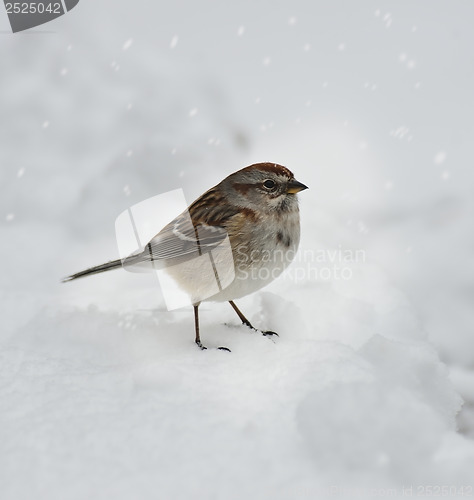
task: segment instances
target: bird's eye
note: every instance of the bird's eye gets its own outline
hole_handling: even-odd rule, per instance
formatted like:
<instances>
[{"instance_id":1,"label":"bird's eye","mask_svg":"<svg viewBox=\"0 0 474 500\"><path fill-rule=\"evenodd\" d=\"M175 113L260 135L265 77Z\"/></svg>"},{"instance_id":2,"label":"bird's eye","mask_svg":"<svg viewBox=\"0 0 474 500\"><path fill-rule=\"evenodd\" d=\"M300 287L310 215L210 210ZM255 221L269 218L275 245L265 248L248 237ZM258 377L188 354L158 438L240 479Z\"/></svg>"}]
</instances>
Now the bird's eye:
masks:
<instances>
[{"instance_id":1,"label":"bird's eye","mask_svg":"<svg viewBox=\"0 0 474 500\"><path fill-rule=\"evenodd\" d=\"M270 190L275 188L276 184L273 180L269 179L263 182L263 185L265 188Z\"/></svg>"}]
</instances>

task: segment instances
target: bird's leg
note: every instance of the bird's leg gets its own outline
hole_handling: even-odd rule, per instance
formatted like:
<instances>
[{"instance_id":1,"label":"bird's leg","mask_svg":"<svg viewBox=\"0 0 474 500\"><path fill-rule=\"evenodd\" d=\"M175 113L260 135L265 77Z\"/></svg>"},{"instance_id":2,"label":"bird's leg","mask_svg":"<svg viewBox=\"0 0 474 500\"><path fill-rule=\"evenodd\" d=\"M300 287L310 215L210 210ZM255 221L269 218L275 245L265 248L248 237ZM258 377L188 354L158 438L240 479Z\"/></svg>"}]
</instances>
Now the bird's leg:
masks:
<instances>
[{"instance_id":1,"label":"bird's leg","mask_svg":"<svg viewBox=\"0 0 474 500\"><path fill-rule=\"evenodd\" d=\"M195 338L195 342L200 349L203 350L207 349L206 347L202 345L200 338L199 325L199 317L198 310L199 304L193 306L194 308L195 331L196 336Z\"/></svg>"},{"instance_id":2,"label":"bird's leg","mask_svg":"<svg viewBox=\"0 0 474 500\"><path fill-rule=\"evenodd\" d=\"M236 305L233 301L229 301L229 303L232 307L239 317L243 324L250 328L254 330L256 330L250 322L243 314Z\"/></svg>"},{"instance_id":3,"label":"bird's leg","mask_svg":"<svg viewBox=\"0 0 474 500\"><path fill-rule=\"evenodd\" d=\"M200 349L202 350L206 350L207 348L201 343L200 336L199 323L199 319L198 308L200 304L198 303L198 304L193 306L194 308L195 330L196 335L195 340L195 342ZM222 351L232 352L226 347L221 347L218 347L218 350L224 350Z\"/></svg>"},{"instance_id":4,"label":"bird's leg","mask_svg":"<svg viewBox=\"0 0 474 500\"><path fill-rule=\"evenodd\" d=\"M259 331L265 336L279 336L276 332L270 331L262 331L255 328L239 309L233 301L229 301L230 304L239 317L243 324L255 331Z\"/></svg>"}]
</instances>

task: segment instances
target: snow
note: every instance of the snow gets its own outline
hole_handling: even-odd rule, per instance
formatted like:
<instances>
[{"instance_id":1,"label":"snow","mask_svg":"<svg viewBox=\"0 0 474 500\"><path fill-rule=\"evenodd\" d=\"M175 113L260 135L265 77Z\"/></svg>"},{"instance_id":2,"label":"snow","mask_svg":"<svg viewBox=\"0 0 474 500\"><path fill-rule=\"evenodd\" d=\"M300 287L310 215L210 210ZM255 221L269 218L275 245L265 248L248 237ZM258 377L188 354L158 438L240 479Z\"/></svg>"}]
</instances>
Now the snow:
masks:
<instances>
[{"instance_id":1,"label":"snow","mask_svg":"<svg viewBox=\"0 0 474 500\"><path fill-rule=\"evenodd\" d=\"M2 374L9 382L3 391L2 423L5 477L28 477L28 481L3 481L6 498L26 498L43 493L49 498L81 498L94 492L119 498L152 497L157 487L169 498L188 498L198 491L220 497L289 498L302 488L310 492L333 484L366 487L392 487L422 481L468 482L473 459L450 445L450 460L435 457L446 448L442 440L454 437L454 415L461 404L435 351L423 337L406 304L373 269L374 276L362 276L361 290L310 281L302 287L285 283L276 284L278 293L261 292L255 308L253 299L244 302L253 322L281 332L274 342L239 325L230 308L206 304L201 315L205 341L209 347L225 345L233 349L231 354L211 349L203 353L194 347L191 311L148 311L48 306L39 310L2 346ZM324 313L314 316L314 300ZM454 475L446 473L446 467L458 469Z\"/></svg>"},{"instance_id":2,"label":"snow","mask_svg":"<svg viewBox=\"0 0 474 500\"><path fill-rule=\"evenodd\" d=\"M210 2L200 5L156 7L139 0L131 13L126 1L97 5L81 4L54 24L56 33L1 37L0 52L4 69L0 78L0 151L2 259L0 353L0 481L3 499L59 499L305 498L407 496L404 491L432 485L472 488L474 464L474 358L472 296L472 172L472 76L464 70L470 60L472 7L439 6L437 13L409 3L391 6L392 14L371 6L347 6L347 13L330 4L275 9L269 4L239 3L222 10ZM168 311L155 277L118 271L66 284L59 282L66 274L118 257L113 222L123 210L155 195L181 188L189 201L231 172L253 162L268 160L286 164L310 189L301 193L302 238L299 256L283 276L262 291L237 302L254 326L279 332L279 338L267 338L242 326L228 304L202 304L200 312L204 353L195 347L191 308ZM396 55L404 53L404 65L416 54L416 72L402 72ZM339 58L332 49L342 42L351 50ZM406 37L416 22L419 28L411 43ZM260 63L271 53L271 64ZM227 345L232 353L216 350Z\"/></svg>"}]
</instances>

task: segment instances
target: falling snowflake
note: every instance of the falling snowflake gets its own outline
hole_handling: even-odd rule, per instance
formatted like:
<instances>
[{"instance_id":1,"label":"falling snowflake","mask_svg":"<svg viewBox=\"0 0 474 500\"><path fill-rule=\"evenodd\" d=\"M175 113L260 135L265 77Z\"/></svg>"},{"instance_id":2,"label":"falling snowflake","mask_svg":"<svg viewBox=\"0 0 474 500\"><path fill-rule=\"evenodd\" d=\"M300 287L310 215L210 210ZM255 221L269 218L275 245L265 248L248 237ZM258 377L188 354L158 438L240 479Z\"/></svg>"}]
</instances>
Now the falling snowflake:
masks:
<instances>
[{"instance_id":1,"label":"falling snowflake","mask_svg":"<svg viewBox=\"0 0 474 500\"><path fill-rule=\"evenodd\" d=\"M49 127L50 123L49 121L44 121L42 125L42 129L43 128L45 129Z\"/></svg>"},{"instance_id":2,"label":"falling snowflake","mask_svg":"<svg viewBox=\"0 0 474 500\"><path fill-rule=\"evenodd\" d=\"M240 26L237 31L237 35L240 37L241 35L242 37L245 31L245 27L244 26Z\"/></svg>"},{"instance_id":3,"label":"falling snowflake","mask_svg":"<svg viewBox=\"0 0 474 500\"><path fill-rule=\"evenodd\" d=\"M130 192L131 193L129 185L125 185L123 189L123 191L126 196L130 196Z\"/></svg>"},{"instance_id":4,"label":"falling snowflake","mask_svg":"<svg viewBox=\"0 0 474 500\"><path fill-rule=\"evenodd\" d=\"M288 20L288 24L291 26L294 26L295 25L297 21L296 17L290 17Z\"/></svg>"},{"instance_id":5,"label":"falling snowflake","mask_svg":"<svg viewBox=\"0 0 474 500\"><path fill-rule=\"evenodd\" d=\"M370 231L369 230L368 228L363 221L358 221L357 225L358 229L358 231L362 234L366 234Z\"/></svg>"},{"instance_id":6,"label":"falling snowflake","mask_svg":"<svg viewBox=\"0 0 474 500\"><path fill-rule=\"evenodd\" d=\"M401 125L403 126L399 126L397 129L390 131L390 136L400 139L404 139L409 133L410 132L408 127Z\"/></svg>"},{"instance_id":7,"label":"falling snowflake","mask_svg":"<svg viewBox=\"0 0 474 500\"><path fill-rule=\"evenodd\" d=\"M308 43L303 46L303 50L307 52L308 51L311 49L311 45Z\"/></svg>"},{"instance_id":8,"label":"falling snowflake","mask_svg":"<svg viewBox=\"0 0 474 500\"><path fill-rule=\"evenodd\" d=\"M19 178L23 177L23 176L25 172L25 168L23 167L22 167L18 170L17 174L17 178Z\"/></svg>"},{"instance_id":9,"label":"falling snowflake","mask_svg":"<svg viewBox=\"0 0 474 500\"><path fill-rule=\"evenodd\" d=\"M170 48L173 49L175 48L177 44L179 39L177 35L175 35L171 40L170 44Z\"/></svg>"},{"instance_id":10,"label":"falling snowflake","mask_svg":"<svg viewBox=\"0 0 474 500\"><path fill-rule=\"evenodd\" d=\"M442 172L441 177L444 180L448 180L451 176L451 175L449 171L446 170Z\"/></svg>"},{"instance_id":11,"label":"falling snowflake","mask_svg":"<svg viewBox=\"0 0 474 500\"><path fill-rule=\"evenodd\" d=\"M15 214L14 213L10 213L6 215L5 219L7 222L11 222L15 218Z\"/></svg>"},{"instance_id":12,"label":"falling snowflake","mask_svg":"<svg viewBox=\"0 0 474 500\"><path fill-rule=\"evenodd\" d=\"M446 161L447 155L445 151L440 151L434 156L433 161L434 163L439 165L443 163L444 163L445 159Z\"/></svg>"},{"instance_id":13,"label":"falling snowflake","mask_svg":"<svg viewBox=\"0 0 474 500\"><path fill-rule=\"evenodd\" d=\"M124 42L123 47L122 47L124 51L128 50L131 46L133 43L133 39L131 38Z\"/></svg>"},{"instance_id":14,"label":"falling snowflake","mask_svg":"<svg viewBox=\"0 0 474 500\"><path fill-rule=\"evenodd\" d=\"M194 117L198 113L198 109L196 108L192 108L189 112L189 117Z\"/></svg>"},{"instance_id":15,"label":"falling snowflake","mask_svg":"<svg viewBox=\"0 0 474 500\"><path fill-rule=\"evenodd\" d=\"M386 28L390 28L390 27L392 23L391 13L389 12L387 13L386 13L383 19L383 20L385 24Z\"/></svg>"},{"instance_id":16,"label":"falling snowflake","mask_svg":"<svg viewBox=\"0 0 474 500\"><path fill-rule=\"evenodd\" d=\"M345 43L340 43L338 46L338 50L340 51L344 51L346 47Z\"/></svg>"},{"instance_id":17,"label":"falling snowflake","mask_svg":"<svg viewBox=\"0 0 474 500\"><path fill-rule=\"evenodd\" d=\"M271 62L271 58L269 57L265 57L263 60L263 65L268 66Z\"/></svg>"}]
</instances>

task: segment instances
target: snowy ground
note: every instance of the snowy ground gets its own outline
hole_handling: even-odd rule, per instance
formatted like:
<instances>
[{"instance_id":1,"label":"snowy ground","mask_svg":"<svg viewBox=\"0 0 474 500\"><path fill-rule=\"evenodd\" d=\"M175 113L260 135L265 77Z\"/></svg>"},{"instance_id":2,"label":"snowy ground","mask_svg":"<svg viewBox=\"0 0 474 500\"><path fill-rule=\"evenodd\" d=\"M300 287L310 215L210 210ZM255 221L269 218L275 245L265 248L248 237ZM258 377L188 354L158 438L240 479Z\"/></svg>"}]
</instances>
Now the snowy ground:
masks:
<instances>
[{"instance_id":1,"label":"snowy ground","mask_svg":"<svg viewBox=\"0 0 474 500\"><path fill-rule=\"evenodd\" d=\"M33 34L0 35L0 117L1 244L0 415L0 481L3 499L195 498L377 498L390 495L472 496L474 462L473 217L472 132L472 6L466 2L430 2L430 9L421 3L350 2L267 2L154 4L122 1L82 2L69 14ZM113 221L122 210L153 195L181 187L190 201L229 173L248 164L267 160L285 164L311 189L301 193L302 233L301 254L285 275L263 291L238 302L253 324L280 332L275 341L244 329L228 304L204 304L201 315L203 339L209 347L227 345L233 352L200 351L194 346L191 310L166 311L154 277L120 271L60 285L63 276L117 256ZM7 18L0 8L0 30L8 30Z\"/></svg>"}]
</instances>

